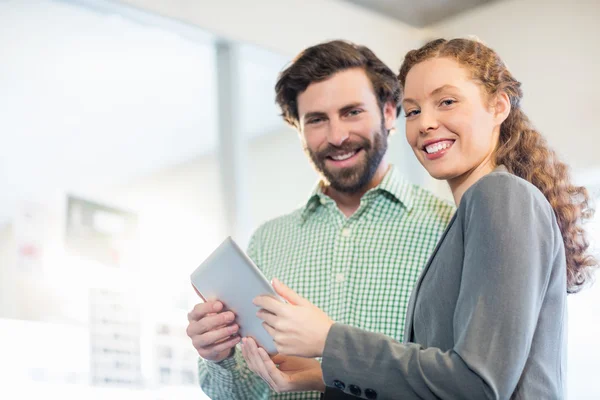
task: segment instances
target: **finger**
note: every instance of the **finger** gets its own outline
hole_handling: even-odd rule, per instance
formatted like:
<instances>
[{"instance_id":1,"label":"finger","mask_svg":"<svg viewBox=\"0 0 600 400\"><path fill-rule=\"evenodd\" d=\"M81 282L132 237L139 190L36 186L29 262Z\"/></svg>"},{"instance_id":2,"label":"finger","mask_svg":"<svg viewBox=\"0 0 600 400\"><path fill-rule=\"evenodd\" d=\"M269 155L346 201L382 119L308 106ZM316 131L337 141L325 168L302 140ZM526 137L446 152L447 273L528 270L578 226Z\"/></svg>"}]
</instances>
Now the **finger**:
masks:
<instances>
[{"instance_id":1,"label":"finger","mask_svg":"<svg viewBox=\"0 0 600 400\"><path fill-rule=\"evenodd\" d=\"M265 322L262 323L262 324L264 328L267 332L274 340L276 345L277 345L277 340L276 342L275 337L277 334L277 330L267 323Z\"/></svg>"},{"instance_id":2,"label":"finger","mask_svg":"<svg viewBox=\"0 0 600 400\"><path fill-rule=\"evenodd\" d=\"M215 330L209 331L203 334L194 336L192 339L195 348L202 348L209 347L237 333L240 327L236 324L232 324Z\"/></svg>"},{"instance_id":3,"label":"finger","mask_svg":"<svg viewBox=\"0 0 600 400\"><path fill-rule=\"evenodd\" d=\"M257 347L256 342L251 338L248 337L243 339L245 340L244 346L247 356L252 366L253 371L263 379L265 379L264 378L261 373L260 366L260 361L252 352L252 348L253 344L256 348ZM251 341L252 343L249 342Z\"/></svg>"},{"instance_id":4,"label":"finger","mask_svg":"<svg viewBox=\"0 0 600 400\"><path fill-rule=\"evenodd\" d=\"M219 342L211 347L198 349L198 354L203 358L208 359L212 359L225 351L233 348L241 339L239 335L235 335L229 339Z\"/></svg>"},{"instance_id":5,"label":"finger","mask_svg":"<svg viewBox=\"0 0 600 400\"><path fill-rule=\"evenodd\" d=\"M241 346L242 350L242 354L244 358L245 359L249 369L262 378L256 365L256 361L252 356L249 349L248 338L244 338L243 337Z\"/></svg>"},{"instance_id":6,"label":"finger","mask_svg":"<svg viewBox=\"0 0 600 400\"><path fill-rule=\"evenodd\" d=\"M197 321L192 321L188 326L187 332L190 337L197 335L201 335L210 331L218 329L222 327L230 325L234 322L235 318L235 314L231 311L228 311L217 314L204 316L201 320Z\"/></svg>"},{"instance_id":7,"label":"finger","mask_svg":"<svg viewBox=\"0 0 600 400\"><path fill-rule=\"evenodd\" d=\"M277 294L293 305L306 305L311 303L309 302L290 288L284 284L275 277L272 281L272 285Z\"/></svg>"},{"instance_id":8,"label":"finger","mask_svg":"<svg viewBox=\"0 0 600 400\"><path fill-rule=\"evenodd\" d=\"M276 365L264 348L258 348L258 354L264 364L266 370L270 377L273 381L276 386L281 390L281 389L285 390L287 382L282 372L278 369Z\"/></svg>"},{"instance_id":9,"label":"finger","mask_svg":"<svg viewBox=\"0 0 600 400\"><path fill-rule=\"evenodd\" d=\"M274 327L277 326L277 321L280 319L276 315L269 312L263 309L261 309L256 313L257 317L261 319L267 323L268 324Z\"/></svg>"},{"instance_id":10,"label":"finger","mask_svg":"<svg viewBox=\"0 0 600 400\"><path fill-rule=\"evenodd\" d=\"M248 338L247 343L249 352L252 358L260 376L266 381L273 390L278 391L278 387L277 386L270 376L261 357L258 352L258 347L255 342L252 338Z\"/></svg>"},{"instance_id":11,"label":"finger","mask_svg":"<svg viewBox=\"0 0 600 400\"><path fill-rule=\"evenodd\" d=\"M188 314L188 321L198 321L200 320L210 313L216 313L221 311L224 305L219 301L210 301L208 302L196 304L192 310Z\"/></svg>"},{"instance_id":12,"label":"finger","mask_svg":"<svg viewBox=\"0 0 600 400\"><path fill-rule=\"evenodd\" d=\"M253 301L253 304L274 314L280 314L281 312L290 306L271 296L263 296L265 295L256 297Z\"/></svg>"},{"instance_id":13,"label":"finger","mask_svg":"<svg viewBox=\"0 0 600 400\"><path fill-rule=\"evenodd\" d=\"M254 361L251 357L248 351L247 338L243 338L241 344L242 354L250 370L258 374L258 372L255 367L254 365Z\"/></svg>"},{"instance_id":14,"label":"finger","mask_svg":"<svg viewBox=\"0 0 600 400\"><path fill-rule=\"evenodd\" d=\"M274 364L277 365L281 364L286 361L286 356L284 356L280 354L274 354L276 355L272 355L271 358Z\"/></svg>"}]
</instances>

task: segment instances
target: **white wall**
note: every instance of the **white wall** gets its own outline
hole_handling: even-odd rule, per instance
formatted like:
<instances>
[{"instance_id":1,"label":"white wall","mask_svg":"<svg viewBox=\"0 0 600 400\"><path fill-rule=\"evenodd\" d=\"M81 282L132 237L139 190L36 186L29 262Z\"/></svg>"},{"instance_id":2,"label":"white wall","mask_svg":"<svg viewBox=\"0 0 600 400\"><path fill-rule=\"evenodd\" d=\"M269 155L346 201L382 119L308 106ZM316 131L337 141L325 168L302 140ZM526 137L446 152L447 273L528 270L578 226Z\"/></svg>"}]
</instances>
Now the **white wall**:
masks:
<instances>
[{"instance_id":1,"label":"white wall","mask_svg":"<svg viewBox=\"0 0 600 400\"><path fill-rule=\"evenodd\" d=\"M217 159L213 152L192 159L111 188L101 188L96 192L88 193L93 199L133 211L139 216L139 225L140 265L144 272L140 280L146 282L143 288L144 297L155 302L152 306L158 309L167 310L177 307L185 307L186 302L194 296L189 283L189 275L199 264L223 239L225 234L223 201Z\"/></svg>"},{"instance_id":2,"label":"white wall","mask_svg":"<svg viewBox=\"0 0 600 400\"><path fill-rule=\"evenodd\" d=\"M182 0L121 0L121 2L196 25L229 40L252 43L281 54L293 56L305 47L327 40L342 38L369 46L383 61L394 67L399 66L405 52L419 44L423 32L392 19L369 11L349 3L338 0L262 0L258 1L236 0L202 0L198 1Z\"/></svg>"},{"instance_id":3,"label":"white wall","mask_svg":"<svg viewBox=\"0 0 600 400\"><path fill-rule=\"evenodd\" d=\"M71 190L121 182L194 156L207 148L215 148L217 141L213 37L195 28L193 38L181 36L181 30L168 30L161 21L150 18L135 22L135 16L122 16L116 12L104 12L72 2L51 0L12 0L0 2L0 163L0 223L15 213L19 202L25 200L44 201L48 192L60 188Z\"/></svg>"},{"instance_id":4,"label":"white wall","mask_svg":"<svg viewBox=\"0 0 600 400\"><path fill-rule=\"evenodd\" d=\"M475 35L496 50L507 64L517 79L523 83L524 95L524 109L538 128L547 138L552 146L576 169L581 170L600 166L600 158L597 150L600 145L600 133L597 121L599 107L598 94L600 87L600 55L598 44L600 36L600 0L514 0L498 2L431 27L429 37L443 36L448 37Z\"/></svg>"},{"instance_id":5,"label":"white wall","mask_svg":"<svg viewBox=\"0 0 600 400\"><path fill-rule=\"evenodd\" d=\"M12 271L8 270L4 265L12 267L16 262L16 254L13 227L7 224L0 226L0 260L3 260L3 264L0 268L0 315L4 316L13 314L12 307L14 300L14 290L12 290L14 284L12 280Z\"/></svg>"}]
</instances>

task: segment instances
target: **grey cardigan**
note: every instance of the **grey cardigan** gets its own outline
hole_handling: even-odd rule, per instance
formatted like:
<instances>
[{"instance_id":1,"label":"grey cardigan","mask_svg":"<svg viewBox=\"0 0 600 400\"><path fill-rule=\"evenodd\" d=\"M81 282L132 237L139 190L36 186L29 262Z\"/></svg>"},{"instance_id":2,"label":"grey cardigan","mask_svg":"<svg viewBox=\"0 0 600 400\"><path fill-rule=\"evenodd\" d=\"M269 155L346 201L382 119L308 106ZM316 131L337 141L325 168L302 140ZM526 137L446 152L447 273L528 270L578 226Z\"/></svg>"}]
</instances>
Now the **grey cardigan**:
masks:
<instances>
[{"instance_id":1,"label":"grey cardigan","mask_svg":"<svg viewBox=\"0 0 600 400\"><path fill-rule=\"evenodd\" d=\"M456 212L415 286L408 307L403 345L383 335L340 324L334 324L327 338L322 361L323 378L327 385L370 399L560 399L564 397L566 349L566 265L563 240L552 208L541 192L530 183L507 172L503 166L481 179L466 191Z\"/></svg>"}]
</instances>

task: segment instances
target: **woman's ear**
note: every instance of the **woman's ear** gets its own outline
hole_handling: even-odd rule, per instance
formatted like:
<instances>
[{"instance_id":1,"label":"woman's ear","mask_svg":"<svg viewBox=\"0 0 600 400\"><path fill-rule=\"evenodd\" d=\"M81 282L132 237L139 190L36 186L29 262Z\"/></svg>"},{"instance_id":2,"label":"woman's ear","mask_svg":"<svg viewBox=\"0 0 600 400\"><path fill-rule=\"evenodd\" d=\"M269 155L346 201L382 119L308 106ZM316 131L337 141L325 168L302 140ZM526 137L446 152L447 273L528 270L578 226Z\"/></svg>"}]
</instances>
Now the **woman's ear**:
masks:
<instances>
[{"instance_id":1,"label":"woman's ear","mask_svg":"<svg viewBox=\"0 0 600 400\"><path fill-rule=\"evenodd\" d=\"M495 118L498 125L502 124L507 118L511 110L511 104L510 99L507 93L503 91L499 92L501 93L496 94L492 105L494 114L494 118Z\"/></svg>"}]
</instances>

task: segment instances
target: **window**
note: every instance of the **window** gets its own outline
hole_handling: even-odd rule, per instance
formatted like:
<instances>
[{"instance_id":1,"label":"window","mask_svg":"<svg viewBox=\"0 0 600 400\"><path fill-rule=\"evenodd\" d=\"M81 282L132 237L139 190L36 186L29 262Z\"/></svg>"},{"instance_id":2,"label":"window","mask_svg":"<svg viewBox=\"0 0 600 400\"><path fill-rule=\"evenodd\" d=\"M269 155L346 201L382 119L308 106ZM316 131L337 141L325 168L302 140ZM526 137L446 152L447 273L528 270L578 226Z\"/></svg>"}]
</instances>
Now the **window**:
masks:
<instances>
[{"instance_id":1,"label":"window","mask_svg":"<svg viewBox=\"0 0 600 400\"><path fill-rule=\"evenodd\" d=\"M597 399L600 392L596 378L596 371L600 370L600 347L597 342L600 335L600 275L596 274L594 284L581 292L568 297L568 367L567 371L568 381L568 397L576 399ZM600 210L597 210L594 220L587 225L590 243L590 247L597 257L600 256ZM597 207L600 203L600 183L593 182L588 187Z\"/></svg>"}]
</instances>

